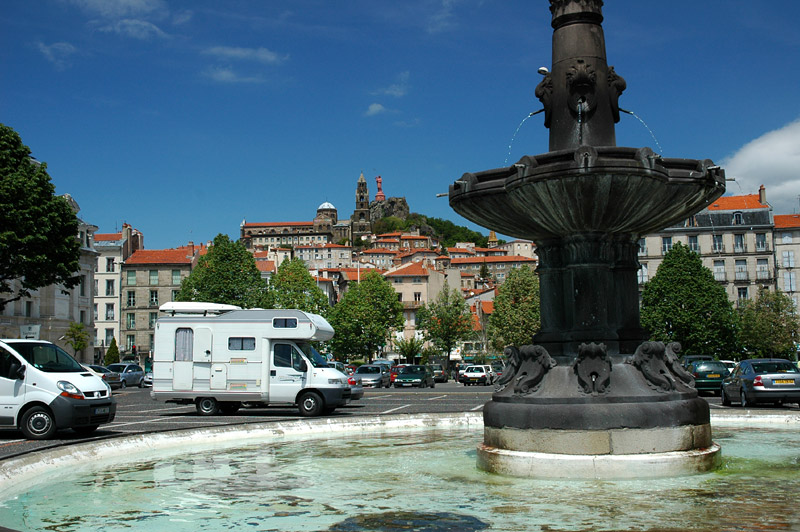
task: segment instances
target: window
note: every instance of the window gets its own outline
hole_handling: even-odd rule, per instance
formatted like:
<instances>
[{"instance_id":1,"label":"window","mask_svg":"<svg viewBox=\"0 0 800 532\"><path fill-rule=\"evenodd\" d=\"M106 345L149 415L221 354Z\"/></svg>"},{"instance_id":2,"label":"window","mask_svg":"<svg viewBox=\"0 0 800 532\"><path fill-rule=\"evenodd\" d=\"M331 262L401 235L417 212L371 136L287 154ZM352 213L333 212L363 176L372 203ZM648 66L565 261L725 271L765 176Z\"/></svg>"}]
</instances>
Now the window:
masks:
<instances>
[{"instance_id":1,"label":"window","mask_svg":"<svg viewBox=\"0 0 800 532\"><path fill-rule=\"evenodd\" d=\"M712 246L713 252L723 252L724 250L723 240L722 235L712 235Z\"/></svg>"},{"instance_id":2,"label":"window","mask_svg":"<svg viewBox=\"0 0 800 532\"><path fill-rule=\"evenodd\" d=\"M748 288L746 287L739 287L737 290L737 296L739 301L742 301L748 299Z\"/></svg>"},{"instance_id":3,"label":"window","mask_svg":"<svg viewBox=\"0 0 800 532\"><path fill-rule=\"evenodd\" d=\"M421 302L421 293L419 292L415 292L414 295L414 302L418 302L417 303Z\"/></svg>"},{"instance_id":4,"label":"window","mask_svg":"<svg viewBox=\"0 0 800 532\"><path fill-rule=\"evenodd\" d=\"M149 270L149 284L152 285L158 285L158 270Z\"/></svg>"},{"instance_id":5,"label":"window","mask_svg":"<svg viewBox=\"0 0 800 532\"><path fill-rule=\"evenodd\" d=\"M180 270L172 270L171 274L172 278L172 284L175 285L180 285L181 283L181 274Z\"/></svg>"},{"instance_id":6,"label":"window","mask_svg":"<svg viewBox=\"0 0 800 532\"><path fill-rule=\"evenodd\" d=\"M128 313L127 315L127 319L126 321L128 330L129 329L134 329L135 327L135 314L133 313Z\"/></svg>"},{"instance_id":7,"label":"window","mask_svg":"<svg viewBox=\"0 0 800 532\"><path fill-rule=\"evenodd\" d=\"M645 238L641 238L638 242L639 249L638 250L638 254L641 255L646 255L647 253L646 239Z\"/></svg>"},{"instance_id":8,"label":"window","mask_svg":"<svg viewBox=\"0 0 800 532\"><path fill-rule=\"evenodd\" d=\"M637 273L638 284L643 284L649 280L648 275L648 267L647 263L642 263Z\"/></svg>"},{"instance_id":9,"label":"window","mask_svg":"<svg viewBox=\"0 0 800 532\"><path fill-rule=\"evenodd\" d=\"M732 221L733 225L741 225L744 223L743 218L743 216L741 212L735 212L733 215L733 219Z\"/></svg>"},{"instance_id":10,"label":"window","mask_svg":"<svg viewBox=\"0 0 800 532\"><path fill-rule=\"evenodd\" d=\"M275 367L290 367L297 371L302 371L303 360L300 354L290 344L275 344L273 361Z\"/></svg>"},{"instance_id":11,"label":"window","mask_svg":"<svg viewBox=\"0 0 800 532\"><path fill-rule=\"evenodd\" d=\"M81 310L79 314L79 323L86 323L86 311L82 310Z\"/></svg>"},{"instance_id":12,"label":"window","mask_svg":"<svg viewBox=\"0 0 800 532\"><path fill-rule=\"evenodd\" d=\"M158 291L156 290L150 290L149 293L149 300L150 306L158 306Z\"/></svg>"},{"instance_id":13,"label":"window","mask_svg":"<svg viewBox=\"0 0 800 532\"><path fill-rule=\"evenodd\" d=\"M691 235L689 236L688 237L688 243L690 250L695 252L699 252L699 248L698 237L697 235Z\"/></svg>"},{"instance_id":14,"label":"window","mask_svg":"<svg viewBox=\"0 0 800 532\"><path fill-rule=\"evenodd\" d=\"M273 328L297 328L297 318L273 318Z\"/></svg>"},{"instance_id":15,"label":"window","mask_svg":"<svg viewBox=\"0 0 800 532\"><path fill-rule=\"evenodd\" d=\"M672 237L662 237L662 254L665 254L671 250L673 245L672 241Z\"/></svg>"},{"instance_id":16,"label":"window","mask_svg":"<svg viewBox=\"0 0 800 532\"><path fill-rule=\"evenodd\" d=\"M106 280L106 284L105 295L108 296L114 296L115 294L115 281L113 280Z\"/></svg>"},{"instance_id":17,"label":"window","mask_svg":"<svg viewBox=\"0 0 800 532\"><path fill-rule=\"evenodd\" d=\"M156 312L150 312L149 315L148 324L148 328L152 330L155 326L156 321L158 318L158 313Z\"/></svg>"},{"instance_id":18,"label":"window","mask_svg":"<svg viewBox=\"0 0 800 532\"><path fill-rule=\"evenodd\" d=\"M32 317L32 313L33 303L32 301L26 301L25 304L25 316L28 317Z\"/></svg>"},{"instance_id":19,"label":"window","mask_svg":"<svg viewBox=\"0 0 800 532\"><path fill-rule=\"evenodd\" d=\"M756 250L760 252L767 251L766 234L764 233L758 233L755 235L756 243Z\"/></svg>"},{"instance_id":20,"label":"window","mask_svg":"<svg viewBox=\"0 0 800 532\"><path fill-rule=\"evenodd\" d=\"M228 340L228 350L242 350L251 351L255 350L255 337L230 337Z\"/></svg>"},{"instance_id":21,"label":"window","mask_svg":"<svg viewBox=\"0 0 800 532\"><path fill-rule=\"evenodd\" d=\"M768 259L764 258L758 258L757 261L757 280L764 280L769 279L769 270Z\"/></svg>"},{"instance_id":22,"label":"window","mask_svg":"<svg viewBox=\"0 0 800 532\"><path fill-rule=\"evenodd\" d=\"M735 278L737 281L744 280L748 280L747 265L747 261L743 259L737 259L735 262Z\"/></svg>"},{"instance_id":23,"label":"window","mask_svg":"<svg viewBox=\"0 0 800 532\"><path fill-rule=\"evenodd\" d=\"M112 328L106 328L105 331L105 344L103 345L109 346L114 338L114 329Z\"/></svg>"},{"instance_id":24,"label":"window","mask_svg":"<svg viewBox=\"0 0 800 532\"><path fill-rule=\"evenodd\" d=\"M786 232L782 233L782 243L785 244L791 244L792 242L792 234L789 232Z\"/></svg>"},{"instance_id":25,"label":"window","mask_svg":"<svg viewBox=\"0 0 800 532\"><path fill-rule=\"evenodd\" d=\"M172 290L172 296L171 301L175 301L179 292L179 290Z\"/></svg>"},{"instance_id":26,"label":"window","mask_svg":"<svg viewBox=\"0 0 800 532\"><path fill-rule=\"evenodd\" d=\"M128 351L131 351L133 347L135 344L135 336L133 335L127 335L126 338L126 347Z\"/></svg>"},{"instance_id":27,"label":"window","mask_svg":"<svg viewBox=\"0 0 800 532\"><path fill-rule=\"evenodd\" d=\"M115 305L112 303L107 303L105 307L105 319L108 320L114 320L115 310Z\"/></svg>"},{"instance_id":28,"label":"window","mask_svg":"<svg viewBox=\"0 0 800 532\"><path fill-rule=\"evenodd\" d=\"M192 361L193 345L193 330L190 328L179 328L176 331L174 354L175 353L175 361Z\"/></svg>"},{"instance_id":29,"label":"window","mask_svg":"<svg viewBox=\"0 0 800 532\"><path fill-rule=\"evenodd\" d=\"M785 268L790 268L794 267L794 251L782 251L782 266Z\"/></svg>"},{"instance_id":30,"label":"window","mask_svg":"<svg viewBox=\"0 0 800 532\"><path fill-rule=\"evenodd\" d=\"M127 306L130 307L134 307L136 306L136 302L135 291L131 290L127 291Z\"/></svg>"},{"instance_id":31,"label":"window","mask_svg":"<svg viewBox=\"0 0 800 532\"><path fill-rule=\"evenodd\" d=\"M106 272L111 273L115 272L115 263L114 258L106 258Z\"/></svg>"},{"instance_id":32,"label":"window","mask_svg":"<svg viewBox=\"0 0 800 532\"><path fill-rule=\"evenodd\" d=\"M745 251L744 234L734 234L734 251L737 253L741 253Z\"/></svg>"},{"instance_id":33,"label":"window","mask_svg":"<svg viewBox=\"0 0 800 532\"><path fill-rule=\"evenodd\" d=\"M724 260L714 260L713 265L714 269L713 270L715 280L720 281L726 281L725 268L725 264Z\"/></svg>"},{"instance_id":34,"label":"window","mask_svg":"<svg viewBox=\"0 0 800 532\"><path fill-rule=\"evenodd\" d=\"M788 292L792 292L796 291L796 272L783 272L784 282L784 291Z\"/></svg>"},{"instance_id":35,"label":"window","mask_svg":"<svg viewBox=\"0 0 800 532\"><path fill-rule=\"evenodd\" d=\"M135 286L136 284L136 271L132 270L128 270L126 276L127 274L127 279L126 284L129 286Z\"/></svg>"},{"instance_id":36,"label":"window","mask_svg":"<svg viewBox=\"0 0 800 532\"><path fill-rule=\"evenodd\" d=\"M79 290L80 296L86 296L86 278L85 274L80 276L79 285ZM112 287L112 293L106 295L113 295L113 284Z\"/></svg>"}]
</instances>

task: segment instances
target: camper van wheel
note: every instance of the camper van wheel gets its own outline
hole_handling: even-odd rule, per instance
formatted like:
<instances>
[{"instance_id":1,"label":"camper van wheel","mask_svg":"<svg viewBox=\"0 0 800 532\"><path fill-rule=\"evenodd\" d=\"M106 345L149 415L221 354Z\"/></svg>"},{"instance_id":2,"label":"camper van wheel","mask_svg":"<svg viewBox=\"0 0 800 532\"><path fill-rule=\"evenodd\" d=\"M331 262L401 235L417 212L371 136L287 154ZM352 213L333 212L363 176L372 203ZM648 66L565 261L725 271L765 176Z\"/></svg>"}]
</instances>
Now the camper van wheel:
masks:
<instances>
[{"instance_id":1,"label":"camper van wheel","mask_svg":"<svg viewBox=\"0 0 800 532\"><path fill-rule=\"evenodd\" d=\"M56 430L55 420L50 410L42 406L33 406L24 413L21 420L20 429L26 438L36 440L46 439L52 436Z\"/></svg>"},{"instance_id":2,"label":"camper van wheel","mask_svg":"<svg viewBox=\"0 0 800 532\"><path fill-rule=\"evenodd\" d=\"M219 411L219 404L216 399L208 397L203 398L198 398L196 401L196 409L198 413L203 416L207 416L216 415Z\"/></svg>"},{"instance_id":3,"label":"camper van wheel","mask_svg":"<svg viewBox=\"0 0 800 532\"><path fill-rule=\"evenodd\" d=\"M229 415L233 414L237 412L241 406L241 402L224 402L220 404L220 411L224 414Z\"/></svg>"},{"instance_id":4,"label":"camper van wheel","mask_svg":"<svg viewBox=\"0 0 800 532\"><path fill-rule=\"evenodd\" d=\"M305 392L300 397L298 403L299 410L301 415L309 417L317 416L321 414L323 410L323 400L317 393L311 392Z\"/></svg>"}]
</instances>

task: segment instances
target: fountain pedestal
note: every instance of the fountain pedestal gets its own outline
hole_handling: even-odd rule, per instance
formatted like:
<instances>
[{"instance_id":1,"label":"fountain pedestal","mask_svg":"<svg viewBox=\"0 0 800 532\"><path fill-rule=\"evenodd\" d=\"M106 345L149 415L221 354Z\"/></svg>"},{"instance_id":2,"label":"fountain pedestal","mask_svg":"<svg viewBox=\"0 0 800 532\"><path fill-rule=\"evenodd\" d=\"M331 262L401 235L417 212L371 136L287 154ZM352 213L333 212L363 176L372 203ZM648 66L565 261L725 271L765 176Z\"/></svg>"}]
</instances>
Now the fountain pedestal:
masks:
<instances>
[{"instance_id":1,"label":"fountain pedestal","mask_svg":"<svg viewBox=\"0 0 800 532\"><path fill-rule=\"evenodd\" d=\"M635 476L658 476L711 468L718 451L711 439L708 404L697 395L692 377L676 362L679 345L650 342L640 326L637 275L638 240L642 236L687 218L721 196L725 189L724 172L710 160L664 158L647 148L615 147L614 125L619 119L618 99L627 84L606 62L601 0L551 0L553 35L553 67L535 90L545 109L545 126L550 129L550 153L524 157L510 167L465 174L449 188L450 206L466 218L502 234L535 241L539 260L542 326L532 345L506 348L507 365L495 394L484 410L485 437L479 452L479 465L486 470L525 476L589 476L607 476L636 470Z\"/></svg>"}]
</instances>

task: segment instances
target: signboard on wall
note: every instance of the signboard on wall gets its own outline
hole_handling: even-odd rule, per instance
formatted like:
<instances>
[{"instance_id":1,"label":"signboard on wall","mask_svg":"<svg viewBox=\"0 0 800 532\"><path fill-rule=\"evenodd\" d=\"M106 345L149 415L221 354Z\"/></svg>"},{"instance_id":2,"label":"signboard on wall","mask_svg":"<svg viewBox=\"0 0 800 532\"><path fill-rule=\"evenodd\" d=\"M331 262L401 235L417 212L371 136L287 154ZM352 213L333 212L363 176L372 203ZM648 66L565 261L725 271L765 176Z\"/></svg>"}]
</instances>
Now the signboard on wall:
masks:
<instances>
[{"instance_id":1,"label":"signboard on wall","mask_svg":"<svg viewBox=\"0 0 800 532\"><path fill-rule=\"evenodd\" d=\"M24 325L20 326L20 338L25 339L40 340L40 327L42 326L38 325Z\"/></svg>"}]
</instances>

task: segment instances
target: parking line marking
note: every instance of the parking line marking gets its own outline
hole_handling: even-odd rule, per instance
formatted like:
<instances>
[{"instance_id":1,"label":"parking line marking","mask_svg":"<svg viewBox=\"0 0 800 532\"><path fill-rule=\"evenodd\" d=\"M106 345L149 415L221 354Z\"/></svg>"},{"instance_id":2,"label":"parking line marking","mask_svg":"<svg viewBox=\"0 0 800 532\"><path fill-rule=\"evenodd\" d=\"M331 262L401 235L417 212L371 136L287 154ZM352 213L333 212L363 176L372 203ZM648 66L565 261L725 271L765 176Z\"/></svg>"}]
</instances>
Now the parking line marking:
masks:
<instances>
[{"instance_id":1,"label":"parking line marking","mask_svg":"<svg viewBox=\"0 0 800 532\"><path fill-rule=\"evenodd\" d=\"M410 404L406 404L392 409L381 412L381 414L386 414L411 406Z\"/></svg>"},{"instance_id":2,"label":"parking line marking","mask_svg":"<svg viewBox=\"0 0 800 532\"><path fill-rule=\"evenodd\" d=\"M393 397L393 395L389 394L384 394L386 395L370 396L368 397L371 399L378 399L390 397Z\"/></svg>"},{"instance_id":3,"label":"parking line marking","mask_svg":"<svg viewBox=\"0 0 800 532\"><path fill-rule=\"evenodd\" d=\"M433 400L442 399L447 397L447 395L443 395L439 396L426 399L429 401Z\"/></svg>"},{"instance_id":4,"label":"parking line marking","mask_svg":"<svg viewBox=\"0 0 800 532\"><path fill-rule=\"evenodd\" d=\"M476 411L483 408L484 404L480 405L471 409L470 411Z\"/></svg>"}]
</instances>

